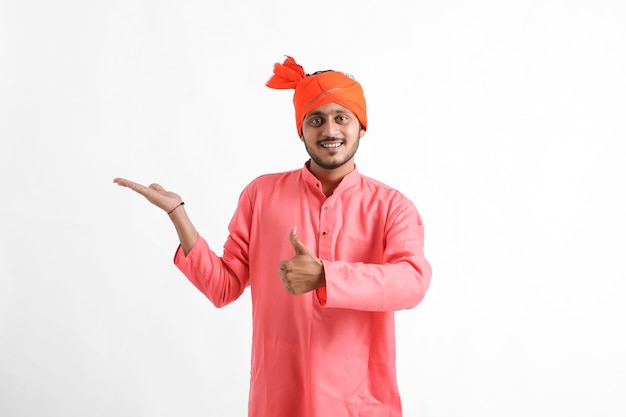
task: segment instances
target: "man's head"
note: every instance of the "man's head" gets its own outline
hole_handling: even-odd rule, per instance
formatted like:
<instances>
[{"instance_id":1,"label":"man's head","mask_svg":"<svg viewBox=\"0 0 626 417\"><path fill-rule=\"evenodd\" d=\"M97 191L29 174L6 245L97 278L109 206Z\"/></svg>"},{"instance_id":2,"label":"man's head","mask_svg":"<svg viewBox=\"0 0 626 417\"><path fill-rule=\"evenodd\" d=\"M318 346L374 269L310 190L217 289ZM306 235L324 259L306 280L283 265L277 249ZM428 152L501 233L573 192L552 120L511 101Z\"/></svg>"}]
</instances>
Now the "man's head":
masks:
<instances>
[{"instance_id":1,"label":"man's head","mask_svg":"<svg viewBox=\"0 0 626 417\"><path fill-rule=\"evenodd\" d=\"M333 102L347 109L358 119L364 131L367 127L366 104L362 88L359 83L352 78L340 72L334 71L321 71L309 75L305 73L302 67L296 63L292 57L287 57L283 64L278 63L274 64L274 74L266 84L269 88L284 89L295 89L293 100L295 109L296 123L298 134L302 138L302 129L305 116L314 109L328 103Z\"/></svg>"}]
</instances>

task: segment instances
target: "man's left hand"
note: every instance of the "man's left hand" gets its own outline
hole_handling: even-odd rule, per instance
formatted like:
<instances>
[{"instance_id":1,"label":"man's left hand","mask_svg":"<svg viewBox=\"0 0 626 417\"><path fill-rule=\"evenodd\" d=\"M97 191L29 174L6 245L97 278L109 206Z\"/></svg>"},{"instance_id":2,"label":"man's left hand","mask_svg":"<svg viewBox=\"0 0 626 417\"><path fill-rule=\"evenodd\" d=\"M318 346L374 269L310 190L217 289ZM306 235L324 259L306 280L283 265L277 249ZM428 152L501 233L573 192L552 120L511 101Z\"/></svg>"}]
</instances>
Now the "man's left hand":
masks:
<instances>
[{"instance_id":1,"label":"man's left hand","mask_svg":"<svg viewBox=\"0 0 626 417\"><path fill-rule=\"evenodd\" d=\"M323 264L321 260L315 256L313 252L300 241L296 234L296 229L294 226L289 233L289 239L295 251L295 256L287 260L281 260L279 264L279 274L287 292L294 295L299 295L313 290L317 288L325 286L325 278Z\"/></svg>"}]
</instances>

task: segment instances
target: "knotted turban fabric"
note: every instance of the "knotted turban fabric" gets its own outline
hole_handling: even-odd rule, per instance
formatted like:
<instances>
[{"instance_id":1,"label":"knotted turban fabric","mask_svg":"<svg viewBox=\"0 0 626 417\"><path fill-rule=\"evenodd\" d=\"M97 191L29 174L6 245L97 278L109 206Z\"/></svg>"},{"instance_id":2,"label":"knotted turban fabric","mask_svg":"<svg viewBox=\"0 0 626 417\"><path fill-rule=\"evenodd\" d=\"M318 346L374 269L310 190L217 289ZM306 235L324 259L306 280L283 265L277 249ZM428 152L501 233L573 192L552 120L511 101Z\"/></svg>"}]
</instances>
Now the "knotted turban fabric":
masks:
<instances>
[{"instance_id":1,"label":"knotted turban fabric","mask_svg":"<svg viewBox=\"0 0 626 417\"><path fill-rule=\"evenodd\" d=\"M367 128L366 103L361 85L353 79L340 72L334 71L327 71L311 75L307 75L301 66L291 57L287 56L283 64L278 63L274 64L274 75L267 81L266 86L276 89L295 89L293 100L295 110L296 124L299 137L302 133L303 118L312 110L330 102L334 102L350 110L359 120L363 128Z\"/></svg>"}]
</instances>

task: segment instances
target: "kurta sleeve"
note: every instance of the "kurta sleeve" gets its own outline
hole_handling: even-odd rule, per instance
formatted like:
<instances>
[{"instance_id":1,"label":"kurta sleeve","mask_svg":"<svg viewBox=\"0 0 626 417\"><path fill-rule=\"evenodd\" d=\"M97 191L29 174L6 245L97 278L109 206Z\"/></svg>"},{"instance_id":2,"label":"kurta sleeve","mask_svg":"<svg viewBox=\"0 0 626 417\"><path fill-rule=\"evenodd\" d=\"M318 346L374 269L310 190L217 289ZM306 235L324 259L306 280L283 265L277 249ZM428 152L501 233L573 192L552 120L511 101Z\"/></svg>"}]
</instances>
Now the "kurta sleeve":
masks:
<instances>
[{"instance_id":1,"label":"kurta sleeve","mask_svg":"<svg viewBox=\"0 0 626 417\"><path fill-rule=\"evenodd\" d=\"M222 307L236 300L249 284L249 272L248 255L250 230L251 206L246 190L244 190L240 197L237 209L229 225L229 235L225 244L223 256L218 256L214 251L210 249L205 239L199 236L196 243L186 256L179 245L174 257L174 263L185 276L217 307Z\"/></svg>"},{"instance_id":2,"label":"kurta sleeve","mask_svg":"<svg viewBox=\"0 0 626 417\"><path fill-rule=\"evenodd\" d=\"M412 203L407 200L403 205L389 214L385 228L385 234L382 263L331 261L323 261L326 280L326 287L317 291L317 295L321 304L328 308L342 308L366 311L393 311L415 307L423 298L429 286L432 272L431 267L424 254L424 228L420 215Z\"/></svg>"}]
</instances>

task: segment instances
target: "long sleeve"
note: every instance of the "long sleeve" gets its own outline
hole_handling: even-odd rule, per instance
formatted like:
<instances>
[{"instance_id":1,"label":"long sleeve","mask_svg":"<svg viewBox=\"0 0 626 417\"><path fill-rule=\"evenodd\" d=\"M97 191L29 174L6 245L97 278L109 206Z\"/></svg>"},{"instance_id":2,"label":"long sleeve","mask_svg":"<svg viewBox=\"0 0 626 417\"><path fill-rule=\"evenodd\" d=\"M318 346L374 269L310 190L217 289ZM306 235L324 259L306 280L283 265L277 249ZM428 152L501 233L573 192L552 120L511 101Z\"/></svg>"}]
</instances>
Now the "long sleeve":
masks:
<instances>
[{"instance_id":1,"label":"long sleeve","mask_svg":"<svg viewBox=\"0 0 626 417\"><path fill-rule=\"evenodd\" d=\"M322 304L330 308L342 308L366 311L393 311L415 307L423 298L429 286L432 270L424 255L424 228L419 214L411 202L404 199L402 207L389 215L384 233L384 245L381 263L361 262L350 262L343 260L323 260L326 279L326 290L318 290L318 296Z\"/></svg>"},{"instance_id":2,"label":"long sleeve","mask_svg":"<svg viewBox=\"0 0 626 417\"><path fill-rule=\"evenodd\" d=\"M179 245L174 257L174 263L187 278L217 307L222 307L236 300L249 284L248 246L250 230L250 206L245 189L241 196L237 209L229 225L229 236L224 246L224 253L222 257L218 256L209 247L205 239L201 236L186 257Z\"/></svg>"}]
</instances>

